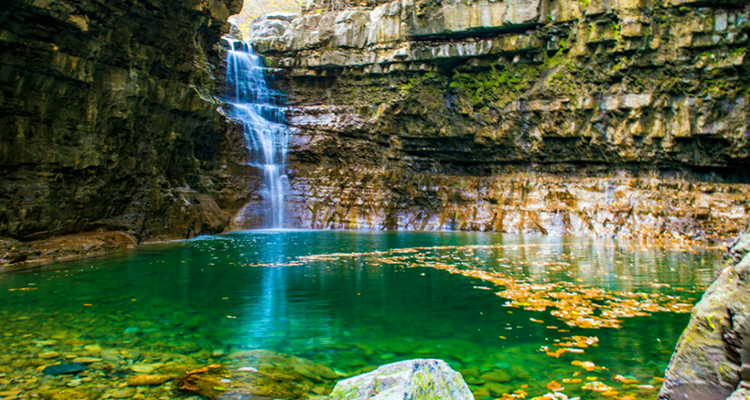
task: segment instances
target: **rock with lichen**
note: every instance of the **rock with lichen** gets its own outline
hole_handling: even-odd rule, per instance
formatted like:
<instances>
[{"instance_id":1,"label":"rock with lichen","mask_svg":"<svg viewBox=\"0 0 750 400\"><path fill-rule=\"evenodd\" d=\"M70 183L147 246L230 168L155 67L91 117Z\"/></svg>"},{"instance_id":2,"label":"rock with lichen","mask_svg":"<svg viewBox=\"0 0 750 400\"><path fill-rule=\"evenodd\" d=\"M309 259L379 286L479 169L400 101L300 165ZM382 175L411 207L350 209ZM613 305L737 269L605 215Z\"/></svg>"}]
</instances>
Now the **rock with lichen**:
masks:
<instances>
[{"instance_id":1,"label":"rock with lichen","mask_svg":"<svg viewBox=\"0 0 750 400\"><path fill-rule=\"evenodd\" d=\"M666 373L665 381L658 398L662 400L684 400L697 399L706 400L743 399L748 398L748 381L750 381L750 255L750 234L744 234L730 250L727 264L720 274L708 289L701 300L694 308L690 323L681 336Z\"/></svg>"},{"instance_id":2,"label":"rock with lichen","mask_svg":"<svg viewBox=\"0 0 750 400\"><path fill-rule=\"evenodd\" d=\"M407 398L414 400L441 399L446 400L472 400L473 396L463 379L461 374L451 369L444 361L435 359L415 359L384 365L372 372L360 375L338 382L330 396L332 400L398 400Z\"/></svg>"}]
</instances>

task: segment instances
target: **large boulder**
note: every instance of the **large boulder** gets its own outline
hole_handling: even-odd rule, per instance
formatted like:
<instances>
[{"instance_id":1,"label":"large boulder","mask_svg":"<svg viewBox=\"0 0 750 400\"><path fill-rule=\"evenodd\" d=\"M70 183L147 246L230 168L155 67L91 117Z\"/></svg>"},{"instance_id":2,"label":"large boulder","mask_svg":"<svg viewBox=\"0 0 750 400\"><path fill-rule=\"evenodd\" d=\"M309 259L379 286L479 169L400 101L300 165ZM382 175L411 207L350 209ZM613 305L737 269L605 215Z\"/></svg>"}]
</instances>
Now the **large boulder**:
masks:
<instances>
[{"instance_id":1,"label":"large boulder","mask_svg":"<svg viewBox=\"0 0 750 400\"><path fill-rule=\"evenodd\" d=\"M331 400L424 400L431 399L454 400L474 400L471 392L459 373L451 369L444 361L435 359L415 359L384 365L372 372L360 375L338 382L331 395Z\"/></svg>"},{"instance_id":2,"label":"large boulder","mask_svg":"<svg viewBox=\"0 0 750 400\"><path fill-rule=\"evenodd\" d=\"M750 398L748 390L750 378L750 255L750 234L744 234L730 250L728 263L721 273L708 289L701 300L694 308L690 323L682 335L666 372L665 381L658 398L662 400L723 400L729 398L733 400Z\"/></svg>"}]
</instances>

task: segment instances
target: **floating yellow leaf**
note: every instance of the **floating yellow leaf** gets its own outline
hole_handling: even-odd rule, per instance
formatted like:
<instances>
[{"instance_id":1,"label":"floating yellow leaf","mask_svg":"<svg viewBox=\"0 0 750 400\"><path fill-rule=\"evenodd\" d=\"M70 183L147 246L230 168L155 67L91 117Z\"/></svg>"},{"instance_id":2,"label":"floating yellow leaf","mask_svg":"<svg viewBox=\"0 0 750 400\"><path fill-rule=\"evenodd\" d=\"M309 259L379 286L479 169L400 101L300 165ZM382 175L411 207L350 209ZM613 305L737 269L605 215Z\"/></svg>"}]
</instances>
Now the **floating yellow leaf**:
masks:
<instances>
[{"instance_id":1,"label":"floating yellow leaf","mask_svg":"<svg viewBox=\"0 0 750 400\"><path fill-rule=\"evenodd\" d=\"M553 391L563 391L564 389L564 387L558 382L553 380L547 384L547 388Z\"/></svg>"}]
</instances>

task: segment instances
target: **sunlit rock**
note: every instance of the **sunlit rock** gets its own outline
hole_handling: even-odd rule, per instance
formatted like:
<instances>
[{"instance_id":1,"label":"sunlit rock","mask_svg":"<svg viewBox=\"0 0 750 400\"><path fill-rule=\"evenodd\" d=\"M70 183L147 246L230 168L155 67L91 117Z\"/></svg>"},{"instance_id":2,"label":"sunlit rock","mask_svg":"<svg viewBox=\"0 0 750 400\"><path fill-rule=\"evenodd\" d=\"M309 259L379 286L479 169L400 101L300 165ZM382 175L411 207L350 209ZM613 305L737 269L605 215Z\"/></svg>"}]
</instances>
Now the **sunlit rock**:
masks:
<instances>
[{"instance_id":1,"label":"sunlit rock","mask_svg":"<svg viewBox=\"0 0 750 400\"><path fill-rule=\"evenodd\" d=\"M439 399L450 400L472 400L473 396L460 374L453 370L443 360L429 359L419 359L399 362L382 366L371 372L341 381L336 386L331 394L331 400L392 400L408 398L415 400Z\"/></svg>"}]
</instances>

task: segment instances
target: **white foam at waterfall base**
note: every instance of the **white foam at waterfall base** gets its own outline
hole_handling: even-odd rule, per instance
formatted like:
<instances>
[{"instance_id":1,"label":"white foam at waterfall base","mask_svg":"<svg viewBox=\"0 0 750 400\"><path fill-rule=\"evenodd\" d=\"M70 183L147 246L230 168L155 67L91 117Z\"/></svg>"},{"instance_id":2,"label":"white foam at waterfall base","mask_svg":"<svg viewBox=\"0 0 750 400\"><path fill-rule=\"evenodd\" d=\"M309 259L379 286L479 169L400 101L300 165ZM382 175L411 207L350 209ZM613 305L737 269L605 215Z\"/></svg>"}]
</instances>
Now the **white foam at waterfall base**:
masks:
<instances>
[{"instance_id":1,"label":"white foam at waterfall base","mask_svg":"<svg viewBox=\"0 0 750 400\"><path fill-rule=\"evenodd\" d=\"M226 99L231 108L231 117L242 122L248 151L248 163L262 171L262 183L261 194L263 205L263 220L262 227L273 229L283 228L285 223L284 208L284 195L288 185L288 179L286 175L286 164L289 131L285 123L282 93L269 89L261 57L253 53L252 48L244 42L226 39L229 45L227 56L227 82ZM259 210L257 202L251 201L238 213L233 222L233 228L242 228L256 227L251 225Z\"/></svg>"}]
</instances>

